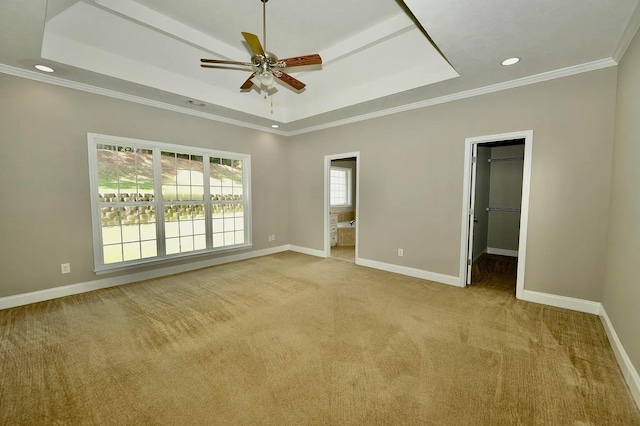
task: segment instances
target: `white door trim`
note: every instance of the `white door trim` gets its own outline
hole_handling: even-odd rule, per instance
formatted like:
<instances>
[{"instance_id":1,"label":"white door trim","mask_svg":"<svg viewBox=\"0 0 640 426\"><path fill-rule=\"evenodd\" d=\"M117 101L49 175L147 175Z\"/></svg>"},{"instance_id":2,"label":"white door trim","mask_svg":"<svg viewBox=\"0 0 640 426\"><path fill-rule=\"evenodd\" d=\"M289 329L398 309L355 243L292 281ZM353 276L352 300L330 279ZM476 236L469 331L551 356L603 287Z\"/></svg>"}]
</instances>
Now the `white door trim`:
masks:
<instances>
[{"instance_id":1,"label":"white door trim","mask_svg":"<svg viewBox=\"0 0 640 426\"><path fill-rule=\"evenodd\" d=\"M330 218L329 214L330 210L330 177L331 161L356 157L356 187L355 202L356 208L355 217L356 231L355 254L355 259L357 264L359 257L359 242L360 234L359 230L360 192L360 173L361 167L360 152L349 152L340 154L326 155L324 161L324 208L323 212L324 222L324 253L325 257L330 257Z\"/></svg>"},{"instance_id":2,"label":"white door trim","mask_svg":"<svg viewBox=\"0 0 640 426\"><path fill-rule=\"evenodd\" d=\"M466 287L469 231L469 217L471 182L471 166L473 145L484 143L517 139L525 139L522 196L518 258L516 290L516 298L523 299L526 259L526 251L531 173L533 130L523 131L492 135L465 138L465 147L463 189L463 197L460 254L460 287Z\"/></svg>"},{"instance_id":3,"label":"white door trim","mask_svg":"<svg viewBox=\"0 0 640 426\"><path fill-rule=\"evenodd\" d=\"M467 263L465 284L467 285L471 284L471 277L473 257L474 221L475 223L475 200L477 173L477 144L471 144L471 150L472 160L471 164L470 177L471 182L470 185L469 207L467 211L468 230L467 253ZM472 209L474 213L470 213Z\"/></svg>"}]
</instances>

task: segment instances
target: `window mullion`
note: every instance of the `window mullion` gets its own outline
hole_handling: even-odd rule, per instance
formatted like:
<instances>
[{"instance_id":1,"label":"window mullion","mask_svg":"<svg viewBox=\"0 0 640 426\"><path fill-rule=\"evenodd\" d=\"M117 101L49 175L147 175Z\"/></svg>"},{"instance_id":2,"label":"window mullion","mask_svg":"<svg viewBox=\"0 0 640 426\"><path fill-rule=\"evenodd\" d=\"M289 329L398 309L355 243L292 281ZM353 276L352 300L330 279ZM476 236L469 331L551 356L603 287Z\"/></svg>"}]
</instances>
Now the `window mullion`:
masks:
<instances>
[{"instance_id":1,"label":"window mullion","mask_svg":"<svg viewBox=\"0 0 640 426\"><path fill-rule=\"evenodd\" d=\"M156 232L158 257L166 256L165 231L164 233L165 226L164 209L162 203L162 173L161 152L160 148L153 148L153 160L154 182L154 197L156 213Z\"/></svg>"},{"instance_id":2,"label":"window mullion","mask_svg":"<svg viewBox=\"0 0 640 426\"><path fill-rule=\"evenodd\" d=\"M350 206L352 205L352 172L351 170L347 170L345 174L346 178L345 184L346 198L346 204Z\"/></svg>"},{"instance_id":3,"label":"window mullion","mask_svg":"<svg viewBox=\"0 0 640 426\"><path fill-rule=\"evenodd\" d=\"M245 239L246 243L252 244L252 213L251 204L252 196L250 191L251 173L251 160L246 158L242 160L243 194L242 200L243 204Z\"/></svg>"},{"instance_id":4,"label":"window mullion","mask_svg":"<svg viewBox=\"0 0 640 426\"><path fill-rule=\"evenodd\" d=\"M204 198L205 223L206 241L206 245L207 249L213 248L213 244L212 215L211 200L210 189L210 155L203 155L203 172Z\"/></svg>"}]
</instances>

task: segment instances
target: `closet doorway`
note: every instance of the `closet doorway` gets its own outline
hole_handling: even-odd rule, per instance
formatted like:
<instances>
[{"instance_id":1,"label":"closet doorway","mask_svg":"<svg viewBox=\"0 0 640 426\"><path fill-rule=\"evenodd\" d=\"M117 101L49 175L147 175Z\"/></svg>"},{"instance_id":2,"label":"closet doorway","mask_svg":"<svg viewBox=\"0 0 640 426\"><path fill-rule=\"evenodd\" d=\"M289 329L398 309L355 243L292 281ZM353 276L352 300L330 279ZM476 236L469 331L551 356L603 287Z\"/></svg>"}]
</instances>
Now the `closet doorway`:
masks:
<instances>
[{"instance_id":1,"label":"closet doorway","mask_svg":"<svg viewBox=\"0 0 640 426\"><path fill-rule=\"evenodd\" d=\"M515 293L520 298L524 289L524 279L530 174L532 131L466 139L466 145L464 210L463 217L463 239L461 245L461 285L490 286Z\"/></svg>"}]
</instances>

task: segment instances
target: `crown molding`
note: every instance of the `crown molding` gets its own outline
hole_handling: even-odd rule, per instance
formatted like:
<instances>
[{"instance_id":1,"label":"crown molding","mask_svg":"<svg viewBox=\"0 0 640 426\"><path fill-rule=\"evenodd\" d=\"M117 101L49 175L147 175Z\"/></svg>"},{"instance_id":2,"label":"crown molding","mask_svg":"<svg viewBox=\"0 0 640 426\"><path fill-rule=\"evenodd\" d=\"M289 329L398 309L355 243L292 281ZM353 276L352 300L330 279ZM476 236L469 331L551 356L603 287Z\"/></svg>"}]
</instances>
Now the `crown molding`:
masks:
<instances>
[{"instance_id":1,"label":"crown molding","mask_svg":"<svg viewBox=\"0 0 640 426\"><path fill-rule=\"evenodd\" d=\"M306 128L294 131L286 132L286 136L293 136L358 122L394 114L427 107L496 92L538 83L610 67L617 66L617 62L611 58L600 60L565 68L539 74L505 82L435 98L361 115L316 126Z\"/></svg>"},{"instance_id":2,"label":"crown molding","mask_svg":"<svg viewBox=\"0 0 640 426\"><path fill-rule=\"evenodd\" d=\"M278 131L270 128L223 117L213 114L194 110L119 92L90 85L67 80L52 76L7 65L0 64L0 73L8 74L33 80L118 99L189 115L223 123L288 137L340 126L422 108L515 88L579 74L611 67L617 66L618 62L612 57L591 62L492 85L400 106L331 122L294 131Z\"/></svg>"},{"instance_id":3,"label":"crown molding","mask_svg":"<svg viewBox=\"0 0 640 426\"><path fill-rule=\"evenodd\" d=\"M640 27L640 4L636 6L636 7L624 31L620 40L612 57L617 63L619 63Z\"/></svg>"},{"instance_id":4,"label":"crown molding","mask_svg":"<svg viewBox=\"0 0 640 426\"><path fill-rule=\"evenodd\" d=\"M144 105L179 113L246 128L279 135L283 136L287 136L285 132L276 130L266 127L224 117L214 114L195 110L145 98L116 91L73 81L67 80L50 75L2 64L0 64L0 73L11 75L45 83L82 91Z\"/></svg>"}]
</instances>

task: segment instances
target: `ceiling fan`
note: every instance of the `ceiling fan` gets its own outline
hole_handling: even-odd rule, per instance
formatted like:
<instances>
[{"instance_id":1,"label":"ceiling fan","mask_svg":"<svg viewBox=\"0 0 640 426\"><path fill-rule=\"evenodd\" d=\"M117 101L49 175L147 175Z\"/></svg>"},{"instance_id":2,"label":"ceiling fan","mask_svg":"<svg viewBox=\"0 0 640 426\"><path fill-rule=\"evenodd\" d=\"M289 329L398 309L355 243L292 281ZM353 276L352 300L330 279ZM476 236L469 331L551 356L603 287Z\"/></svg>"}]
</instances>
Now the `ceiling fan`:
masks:
<instances>
[{"instance_id":1,"label":"ceiling fan","mask_svg":"<svg viewBox=\"0 0 640 426\"><path fill-rule=\"evenodd\" d=\"M201 67L206 68L228 68L223 65L242 66L249 67L248 71L252 71L251 76L241 85L240 90L246 90L250 89L255 85L261 90L267 91L275 87L275 78L297 90L302 90L306 85L283 71L283 69L301 66L322 64L322 60L319 54L313 54L283 59L279 59L276 55L266 50L267 45L266 40L266 4L269 0L260 0L263 4L263 37L264 49L257 35L245 32L241 32L253 54L251 58L251 62L245 62L211 59L201 59Z\"/></svg>"}]
</instances>

